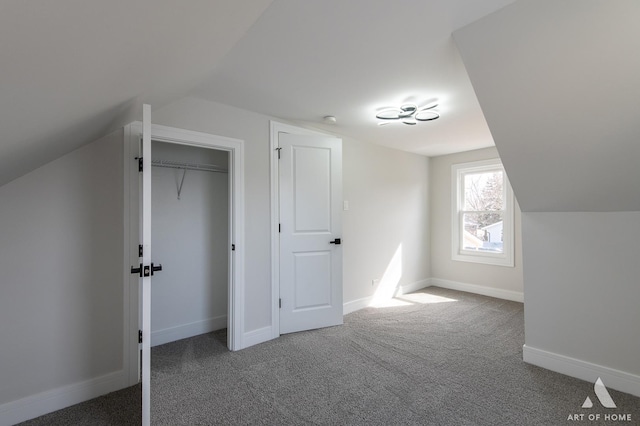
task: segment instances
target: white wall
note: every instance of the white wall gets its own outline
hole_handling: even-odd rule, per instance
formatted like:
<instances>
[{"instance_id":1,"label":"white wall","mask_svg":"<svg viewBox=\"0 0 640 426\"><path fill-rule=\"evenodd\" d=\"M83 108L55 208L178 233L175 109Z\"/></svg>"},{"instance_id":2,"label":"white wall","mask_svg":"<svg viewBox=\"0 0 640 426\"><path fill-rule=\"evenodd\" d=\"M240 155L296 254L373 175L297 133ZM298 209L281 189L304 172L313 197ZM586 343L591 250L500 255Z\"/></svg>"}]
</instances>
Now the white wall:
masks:
<instances>
[{"instance_id":1,"label":"white wall","mask_svg":"<svg viewBox=\"0 0 640 426\"><path fill-rule=\"evenodd\" d=\"M452 193L451 172L451 165L456 164L491 159L499 157L497 150L493 147L473 151L431 158L431 171L430 175L431 189L431 271L434 285L454 286L458 285L460 289L466 289L458 284L468 284L487 288L490 295L518 300L522 300L523 286L523 271L520 209L515 202L515 225L514 229L515 249L515 267L497 266L451 260L451 197ZM471 286L467 290L474 290Z\"/></svg>"},{"instance_id":2,"label":"white wall","mask_svg":"<svg viewBox=\"0 0 640 426\"><path fill-rule=\"evenodd\" d=\"M163 264L163 271L154 275L151 322L152 342L153 346L227 327L228 264L229 242L228 210L229 184L228 173L187 170L179 199L177 193L184 171L176 169L152 167L152 244L154 262ZM152 142L153 159L216 165L228 170L228 153L224 151L157 142Z\"/></svg>"},{"instance_id":3,"label":"white wall","mask_svg":"<svg viewBox=\"0 0 640 426\"><path fill-rule=\"evenodd\" d=\"M640 299L640 265L638 254L640 243L640 212L610 212L604 213L568 212L564 213L523 213L524 246L526 255L525 274L527 289L525 296L525 331L526 337L525 360L528 350L532 362L562 372L562 363L555 358L537 356L539 350L569 358L573 374L586 380L593 381L600 375L608 386L640 396L640 310L638 306ZM613 373L600 367L617 370ZM574 368L583 365L584 371Z\"/></svg>"},{"instance_id":4,"label":"white wall","mask_svg":"<svg viewBox=\"0 0 640 426\"><path fill-rule=\"evenodd\" d=\"M0 308L0 423L8 419L20 420L21 406L6 403L53 389L65 388L66 396L71 398L79 390L72 385L103 376L100 380L85 385L81 392L89 397L120 387L122 382L123 356L123 185L122 130L70 153L5 185L0 190ZM39 401L35 410L47 410L47 401Z\"/></svg>"},{"instance_id":5,"label":"white wall","mask_svg":"<svg viewBox=\"0 0 640 426\"><path fill-rule=\"evenodd\" d=\"M429 229L429 158L350 139L343 138L343 189L344 199L349 202L349 210L343 212L344 239L344 300L347 304L347 311L369 302L369 297L390 295L398 287L417 285L422 288L427 285L430 272ZM379 280L373 286L371 280Z\"/></svg>"}]
</instances>

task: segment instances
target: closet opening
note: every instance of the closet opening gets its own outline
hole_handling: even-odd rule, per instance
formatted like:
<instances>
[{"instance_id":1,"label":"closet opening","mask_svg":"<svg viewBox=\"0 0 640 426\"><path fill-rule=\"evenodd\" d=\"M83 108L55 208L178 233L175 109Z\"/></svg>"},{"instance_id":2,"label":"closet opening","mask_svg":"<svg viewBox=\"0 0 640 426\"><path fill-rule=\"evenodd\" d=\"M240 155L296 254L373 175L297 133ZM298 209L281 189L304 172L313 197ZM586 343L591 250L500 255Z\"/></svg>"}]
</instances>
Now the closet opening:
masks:
<instances>
[{"instance_id":1,"label":"closet opening","mask_svg":"<svg viewBox=\"0 0 640 426\"><path fill-rule=\"evenodd\" d=\"M227 328L229 313L229 274L231 238L229 214L230 208L230 158L229 151L164 142L152 140L152 182L151 189L152 218L151 222L153 259L162 259L163 273L154 275L151 303L151 347ZM222 331L218 334L228 347L226 333Z\"/></svg>"}]
</instances>

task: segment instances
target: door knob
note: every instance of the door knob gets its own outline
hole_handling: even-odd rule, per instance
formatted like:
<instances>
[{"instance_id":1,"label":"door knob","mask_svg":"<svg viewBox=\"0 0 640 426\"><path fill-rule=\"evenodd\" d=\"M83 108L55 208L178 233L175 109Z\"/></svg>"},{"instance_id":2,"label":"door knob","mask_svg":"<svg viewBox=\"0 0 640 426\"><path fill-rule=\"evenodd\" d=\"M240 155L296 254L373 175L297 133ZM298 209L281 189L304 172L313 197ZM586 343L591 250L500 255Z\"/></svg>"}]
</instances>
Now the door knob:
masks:
<instances>
[{"instance_id":1,"label":"door knob","mask_svg":"<svg viewBox=\"0 0 640 426\"><path fill-rule=\"evenodd\" d=\"M331 244L340 245L341 243L341 239L339 238L338 238L334 239L335 240L328 242Z\"/></svg>"},{"instance_id":2,"label":"door knob","mask_svg":"<svg viewBox=\"0 0 640 426\"><path fill-rule=\"evenodd\" d=\"M162 265L160 264L156 266L152 263L151 264L151 274L153 277L154 273L155 272L162 271Z\"/></svg>"},{"instance_id":3,"label":"door knob","mask_svg":"<svg viewBox=\"0 0 640 426\"><path fill-rule=\"evenodd\" d=\"M140 277L142 277L142 264L140 264L139 267L131 267L131 274L139 274Z\"/></svg>"},{"instance_id":4,"label":"door knob","mask_svg":"<svg viewBox=\"0 0 640 426\"><path fill-rule=\"evenodd\" d=\"M157 266L152 263L149 267L149 265L144 265L140 264L139 267L131 267L131 273L134 274L139 274L140 277L144 277L153 276L155 272L162 271L162 266L161 264L157 265Z\"/></svg>"}]
</instances>

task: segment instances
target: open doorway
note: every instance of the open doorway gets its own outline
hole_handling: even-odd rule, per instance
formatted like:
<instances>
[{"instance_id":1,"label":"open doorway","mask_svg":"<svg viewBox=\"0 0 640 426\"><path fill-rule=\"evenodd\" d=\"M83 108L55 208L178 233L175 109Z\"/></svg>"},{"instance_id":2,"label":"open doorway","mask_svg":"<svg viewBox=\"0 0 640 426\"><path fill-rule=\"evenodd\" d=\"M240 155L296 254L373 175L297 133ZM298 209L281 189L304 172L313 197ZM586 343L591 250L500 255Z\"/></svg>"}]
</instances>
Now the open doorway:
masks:
<instances>
[{"instance_id":1,"label":"open doorway","mask_svg":"<svg viewBox=\"0 0 640 426\"><path fill-rule=\"evenodd\" d=\"M229 227L229 151L152 141L152 212L153 258L162 262L163 270L154 276L151 303L151 347L182 339L227 328L229 259L231 245Z\"/></svg>"}]
</instances>

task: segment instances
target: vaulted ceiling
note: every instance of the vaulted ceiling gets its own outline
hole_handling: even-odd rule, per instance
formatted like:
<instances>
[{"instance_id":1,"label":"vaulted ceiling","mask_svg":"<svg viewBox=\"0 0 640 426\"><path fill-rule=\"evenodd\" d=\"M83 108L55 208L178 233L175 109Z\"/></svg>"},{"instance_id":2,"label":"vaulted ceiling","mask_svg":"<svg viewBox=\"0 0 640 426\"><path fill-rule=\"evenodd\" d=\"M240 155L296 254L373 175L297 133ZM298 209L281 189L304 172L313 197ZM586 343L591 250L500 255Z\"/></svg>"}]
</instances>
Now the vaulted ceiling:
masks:
<instances>
[{"instance_id":1,"label":"vaulted ceiling","mask_svg":"<svg viewBox=\"0 0 640 426\"><path fill-rule=\"evenodd\" d=\"M494 143L451 34L457 29L510 4L514 0L399 0L391 3L385 0L254 0L245 3L232 0L153 0L89 2L82 0L3 0L0 4L0 54L3 62L0 74L0 185L140 117L140 104L151 103L154 110L186 96L194 96L322 128L322 116L336 115L338 123L326 129L354 138L427 155L438 155L494 145ZM419 104L435 97L439 99L440 119L414 126L398 125L378 126L374 117L376 109L409 101Z\"/></svg>"}]
</instances>

